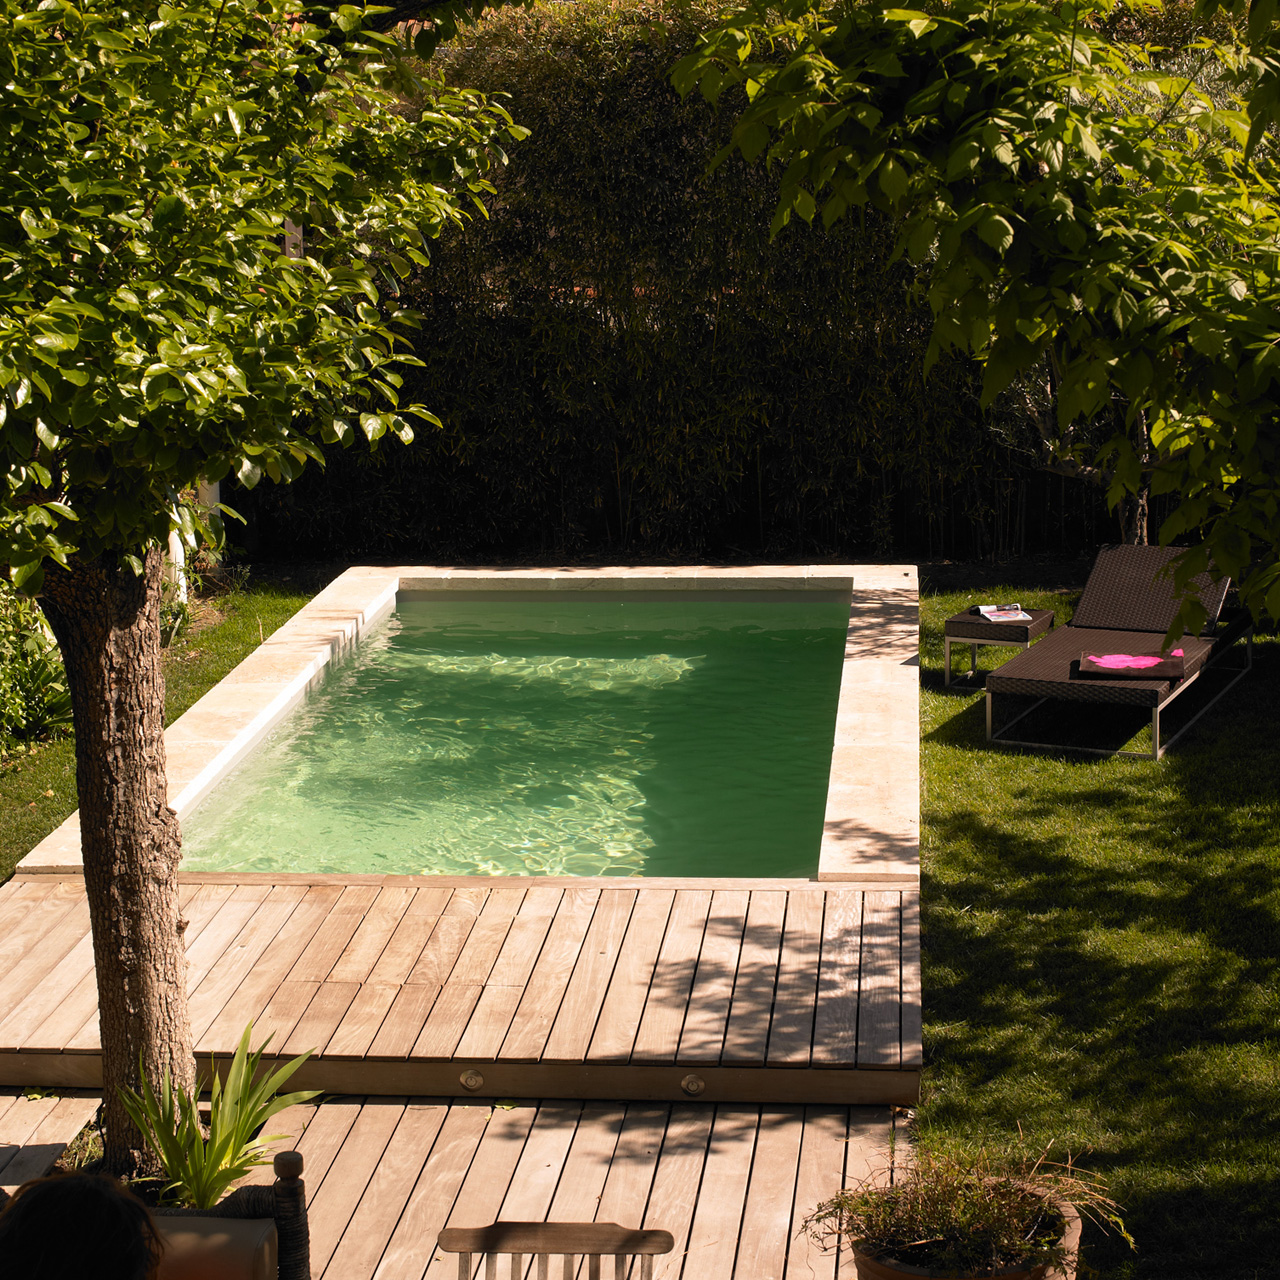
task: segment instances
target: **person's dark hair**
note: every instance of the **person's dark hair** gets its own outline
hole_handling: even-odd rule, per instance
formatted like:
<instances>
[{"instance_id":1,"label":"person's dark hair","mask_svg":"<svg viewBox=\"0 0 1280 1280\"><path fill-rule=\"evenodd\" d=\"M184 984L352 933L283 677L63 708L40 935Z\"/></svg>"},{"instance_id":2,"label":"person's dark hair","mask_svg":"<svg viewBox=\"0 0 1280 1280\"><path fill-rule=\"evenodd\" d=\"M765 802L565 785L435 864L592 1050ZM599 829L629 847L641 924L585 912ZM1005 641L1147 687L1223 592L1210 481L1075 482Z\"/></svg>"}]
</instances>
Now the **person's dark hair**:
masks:
<instances>
[{"instance_id":1,"label":"person's dark hair","mask_svg":"<svg viewBox=\"0 0 1280 1280\"><path fill-rule=\"evenodd\" d=\"M154 1280L164 1246L146 1206L114 1179L100 1175L66 1174L35 1180L22 1185L0 1213L0 1280L143 1280Z\"/></svg>"}]
</instances>

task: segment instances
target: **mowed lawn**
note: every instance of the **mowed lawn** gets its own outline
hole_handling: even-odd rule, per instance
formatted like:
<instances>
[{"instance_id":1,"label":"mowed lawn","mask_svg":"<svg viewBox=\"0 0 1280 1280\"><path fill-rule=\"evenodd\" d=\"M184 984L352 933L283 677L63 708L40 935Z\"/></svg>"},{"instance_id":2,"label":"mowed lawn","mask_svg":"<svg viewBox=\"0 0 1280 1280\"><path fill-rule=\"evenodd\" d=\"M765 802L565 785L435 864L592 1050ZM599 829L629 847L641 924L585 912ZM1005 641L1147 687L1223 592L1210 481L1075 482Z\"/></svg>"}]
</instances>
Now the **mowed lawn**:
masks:
<instances>
[{"instance_id":1,"label":"mowed lawn","mask_svg":"<svg viewBox=\"0 0 1280 1280\"><path fill-rule=\"evenodd\" d=\"M1280 644L1270 635L1255 644L1255 667L1160 762L988 750L982 693L942 687L942 629L946 616L981 600L1055 608L1065 623L1076 597L1012 587L922 597L922 926L926 1072L918 1130L948 1145L1022 1144L1031 1152L1051 1141L1108 1177L1139 1251L1089 1233L1087 1261L1105 1276L1175 1280L1280 1277L1280 730ZM978 657L988 668L1008 659L1014 650L986 649ZM954 653L956 669L967 668L966 650Z\"/></svg>"},{"instance_id":2,"label":"mowed lawn","mask_svg":"<svg viewBox=\"0 0 1280 1280\"><path fill-rule=\"evenodd\" d=\"M305 603L311 596L277 585L254 583L200 605L194 626L163 652L166 685L166 723L171 723ZM0 883L9 877L17 861L76 809L74 743L70 737L38 747L30 755L18 756L0 766Z\"/></svg>"}]
</instances>

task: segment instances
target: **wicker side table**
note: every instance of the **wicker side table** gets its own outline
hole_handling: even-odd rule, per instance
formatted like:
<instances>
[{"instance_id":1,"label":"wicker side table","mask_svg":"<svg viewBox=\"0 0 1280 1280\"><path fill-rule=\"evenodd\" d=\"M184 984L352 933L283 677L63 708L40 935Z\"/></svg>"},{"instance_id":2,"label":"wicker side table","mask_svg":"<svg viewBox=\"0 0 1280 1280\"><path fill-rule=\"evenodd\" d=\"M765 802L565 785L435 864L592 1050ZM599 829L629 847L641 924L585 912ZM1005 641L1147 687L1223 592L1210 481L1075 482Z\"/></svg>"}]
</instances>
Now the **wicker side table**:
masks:
<instances>
[{"instance_id":1,"label":"wicker side table","mask_svg":"<svg viewBox=\"0 0 1280 1280\"><path fill-rule=\"evenodd\" d=\"M1055 611L1043 609L1025 610L1031 615L1029 621L1007 622L994 622L967 610L948 617L944 627L944 685L949 686L952 682L951 651L953 644L967 644L971 651L970 680L976 675L976 657L979 646L1003 646L1026 650L1033 641L1048 631L1054 625Z\"/></svg>"}]
</instances>

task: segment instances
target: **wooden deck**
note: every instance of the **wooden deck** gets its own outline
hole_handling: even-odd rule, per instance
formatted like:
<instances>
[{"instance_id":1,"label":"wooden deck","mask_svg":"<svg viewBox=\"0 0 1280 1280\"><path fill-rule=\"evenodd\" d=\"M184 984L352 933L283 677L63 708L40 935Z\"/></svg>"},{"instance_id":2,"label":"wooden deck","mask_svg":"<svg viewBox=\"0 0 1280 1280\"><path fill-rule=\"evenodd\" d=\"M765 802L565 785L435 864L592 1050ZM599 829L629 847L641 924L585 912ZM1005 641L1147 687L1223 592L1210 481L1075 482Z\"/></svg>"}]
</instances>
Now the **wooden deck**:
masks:
<instances>
[{"instance_id":1,"label":"wooden deck","mask_svg":"<svg viewBox=\"0 0 1280 1280\"><path fill-rule=\"evenodd\" d=\"M271 1125L294 1136L304 1156L310 1215L312 1280L456 1280L457 1258L435 1251L436 1236L443 1226L482 1226L496 1219L615 1222L623 1226L665 1228L675 1236L675 1251L655 1260L655 1280L830 1280L852 1276L852 1259L822 1252L797 1232L805 1215L822 1199L885 1168L892 1120L886 1108L551 1101L493 1104L492 1100L353 1096L285 1111ZM270 1170L258 1169L248 1180L270 1180Z\"/></svg>"},{"instance_id":2,"label":"wooden deck","mask_svg":"<svg viewBox=\"0 0 1280 1280\"><path fill-rule=\"evenodd\" d=\"M9 1194L24 1182L47 1174L68 1144L94 1116L100 1101L98 1093L77 1090L49 1093L39 1090L2 1089L0 1093L0 1189Z\"/></svg>"},{"instance_id":3,"label":"wooden deck","mask_svg":"<svg viewBox=\"0 0 1280 1280\"><path fill-rule=\"evenodd\" d=\"M465 1089L493 1097L777 1103L908 1103L916 1101L921 1063L918 896L914 891L768 881L241 877L207 875L183 879L191 1018L199 1058L229 1057L247 1022L283 1058L314 1049L297 1085L358 1094L452 1096ZM48 874L17 877L0 889L0 1084L94 1087L101 1076L92 952L82 880Z\"/></svg>"}]
</instances>

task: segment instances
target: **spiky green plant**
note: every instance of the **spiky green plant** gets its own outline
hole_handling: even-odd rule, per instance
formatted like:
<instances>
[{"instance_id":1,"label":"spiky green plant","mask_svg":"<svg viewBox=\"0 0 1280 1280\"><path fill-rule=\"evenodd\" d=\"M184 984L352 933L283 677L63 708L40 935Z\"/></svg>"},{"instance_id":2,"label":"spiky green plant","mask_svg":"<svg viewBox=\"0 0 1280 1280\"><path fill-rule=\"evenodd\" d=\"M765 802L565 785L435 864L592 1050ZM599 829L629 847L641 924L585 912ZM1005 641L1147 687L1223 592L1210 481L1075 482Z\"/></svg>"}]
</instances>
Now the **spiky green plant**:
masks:
<instances>
[{"instance_id":1,"label":"spiky green plant","mask_svg":"<svg viewBox=\"0 0 1280 1280\"><path fill-rule=\"evenodd\" d=\"M241 1037L223 1084L213 1063L207 1132L200 1116L198 1100L205 1083L199 1080L192 1094L174 1088L167 1070L157 1090L143 1071L140 1092L126 1087L119 1090L124 1107L162 1164L169 1181L163 1194L183 1205L201 1209L213 1208L224 1193L251 1168L265 1163L269 1144L287 1135L261 1135L261 1128L279 1111L318 1096L318 1090L282 1094L278 1091L310 1056L310 1050L269 1074L257 1079L262 1058L270 1037L256 1050L250 1052L251 1022Z\"/></svg>"}]
</instances>

